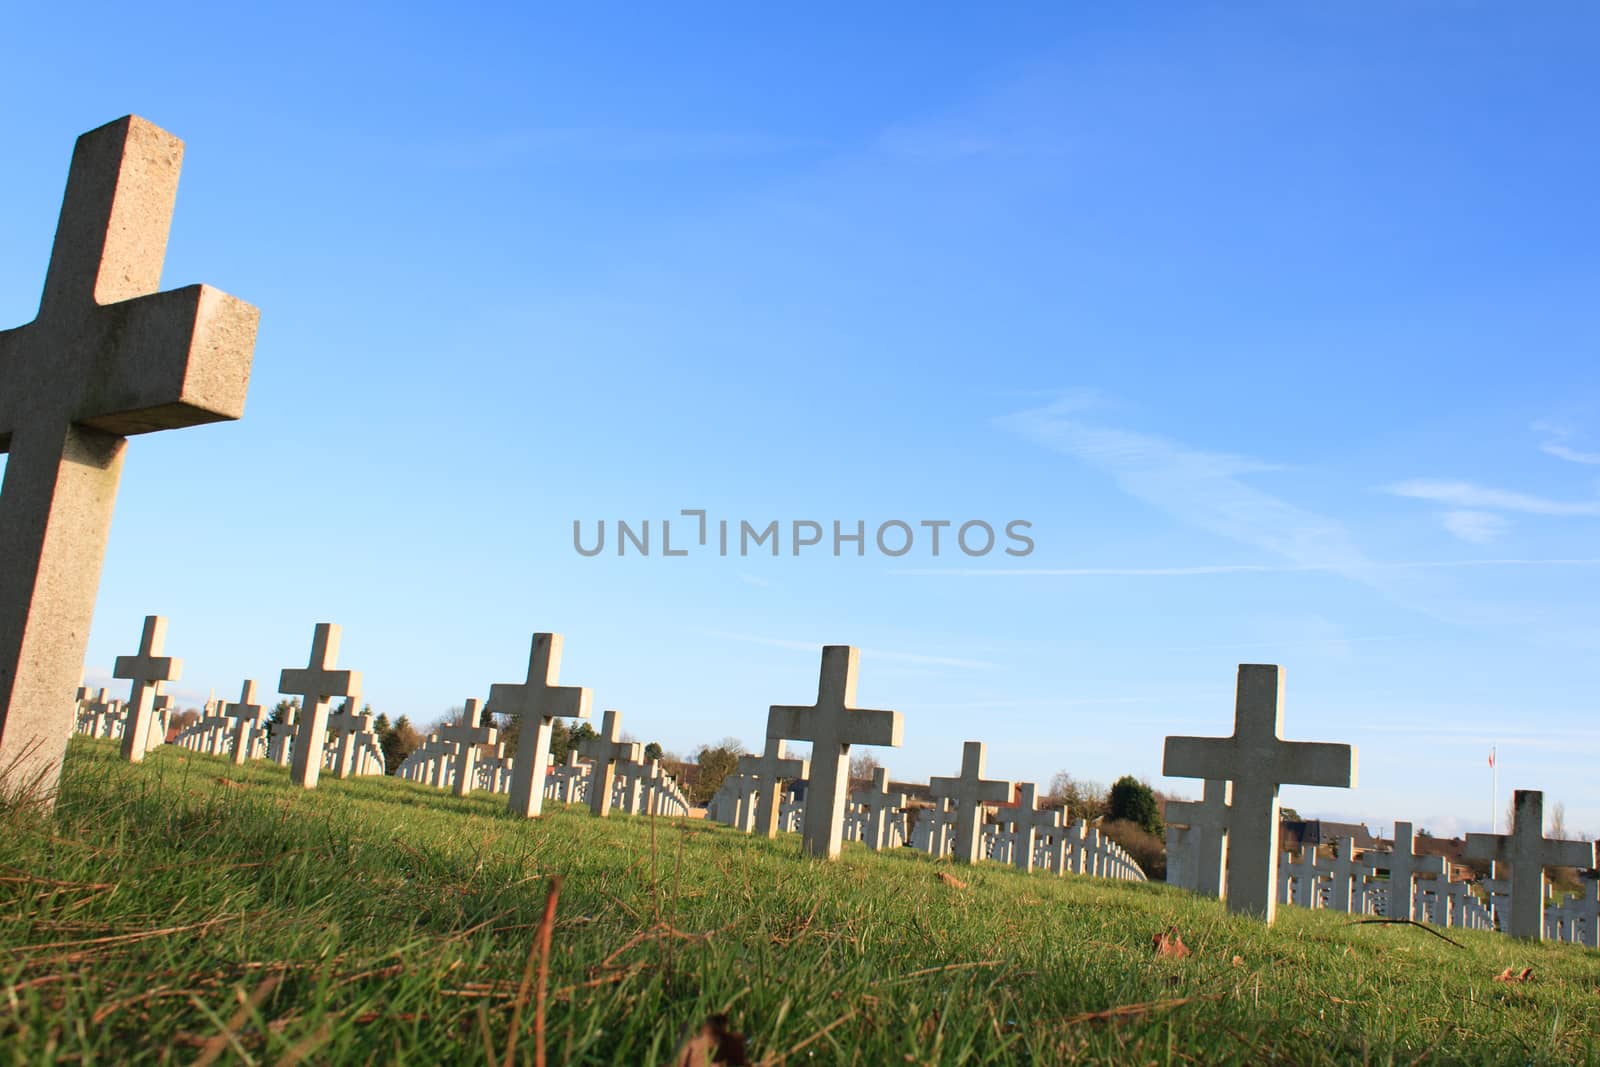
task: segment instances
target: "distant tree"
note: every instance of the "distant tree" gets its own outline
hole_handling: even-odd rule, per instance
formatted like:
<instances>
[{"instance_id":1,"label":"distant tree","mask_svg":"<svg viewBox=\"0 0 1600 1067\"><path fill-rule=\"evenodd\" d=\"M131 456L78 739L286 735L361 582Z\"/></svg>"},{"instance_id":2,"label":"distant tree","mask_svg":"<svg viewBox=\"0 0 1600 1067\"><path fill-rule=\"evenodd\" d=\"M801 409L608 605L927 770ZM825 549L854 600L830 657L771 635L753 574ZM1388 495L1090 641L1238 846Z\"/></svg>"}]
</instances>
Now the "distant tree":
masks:
<instances>
[{"instance_id":1,"label":"distant tree","mask_svg":"<svg viewBox=\"0 0 1600 1067\"><path fill-rule=\"evenodd\" d=\"M572 746L571 739L571 731L563 720L557 719L552 722L549 747L550 759L550 766L559 766L565 763Z\"/></svg>"},{"instance_id":2,"label":"distant tree","mask_svg":"<svg viewBox=\"0 0 1600 1067\"><path fill-rule=\"evenodd\" d=\"M1107 798L1105 788L1097 783L1073 778L1069 773L1063 770L1053 775L1045 799L1047 806L1066 805L1071 820L1085 819L1091 822L1098 820L1106 813Z\"/></svg>"},{"instance_id":3,"label":"distant tree","mask_svg":"<svg viewBox=\"0 0 1600 1067\"><path fill-rule=\"evenodd\" d=\"M1099 823L1101 832L1123 847L1151 881L1164 881L1166 876L1166 857L1163 837L1150 832L1135 822L1108 818Z\"/></svg>"},{"instance_id":4,"label":"distant tree","mask_svg":"<svg viewBox=\"0 0 1600 1067\"><path fill-rule=\"evenodd\" d=\"M1305 821L1296 810L1290 807L1284 806L1280 808L1280 819L1284 821L1295 822L1303 822Z\"/></svg>"},{"instance_id":5,"label":"distant tree","mask_svg":"<svg viewBox=\"0 0 1600 1067\"><path fill-rule=\"evenodd\" d=\"M870 781L880 764L874 755L868 751L863 751L858 754L853 754L850 758L849 775L852 781Z\"/></svg>"},{"instance_id":6,"label":"distant tree","mask_svg":"<svg viewBox=\"0 0 1600 1067\"><path fill-rule=\"evenodd\" d=\"M590 722L581 720L574 720L573 724L569 729L569 737L571 746L575 749L584 742L598 737L599 733Z\"/></svg>"},{"instance_id":7,"label":"distant tree","mask_svg":"<svg viewBox=\"0 0 1600 1067\"><path fill-rule=\"evenodd\" d=\"M659 742L653 741L645 745L644 750L644 756L646 760L665 760L666 755L665 751Z\"/></svg>"},{"instance_id":8,"label":"distant tree","mask_svg":"<svg viewBox=\"0 0 1600 1067\"><path fill-rule=\"evenodd\" d=\"M286 721L287 717L291 711L298 712L300 705L298 698L280 700L274 707L269 716L269 723L281 723Z\"/></svg>"},{"instance_id":9,"label":"distant tree","mask_svg":"<svg viewBox=\"0 0 1600 1067\"><path fill-rule=\"evenodd\" d=\"M1552 807L1550 817L1550 828L1549 837L1562 840L1567 839L1568 835L1565 823L1565 803L1557 801Z\"/></svg>"},{"instance_id":10,"label":"distant tree","mask_svg":"<svg viewBox=\"0 0 1600 1067\"><path fill-rule=\"evenodd\" d=\"M180 731L191 727L198 723L202 717L200 711L193 709L178 711L171 720L173 726Z\"/></svg>"},{"instance_id":11,"label":"distant tree","mask_svg":"<svg viewBox=\"0 0 1600 1067\"><path fill-rule=\"evenodd\" d=\"M391 725L390 721L385 713L379 713L376 717L373 726L374 732L380 739L391 730Z\"/></svg>"},{"instance_id":12,"label":"distant tree","mask_svg":"<svg viewBox=\"0 0 1600 1067\"><path fill-rule=\"evenodd\" d=\"M1108 797L1106 817L1113 820L1130 822L1152 835L1161 836L1165 831L1154 793L1150 786L1129 775L1125 775L1114 782Z\"/></svg>"},{"instance_id":13,"label":"distant tree","mask_svg":"<svg viewBox=\"0 0 1600 1067\"><path fill-rule=\"evenodd\" d=\"M716 745L703 745L696 751L695 760L698 767L690 797L696 805L704 805L714 796L728 775L736 769L737 761L744 752L742 743L735 738L726 738Z\"/></svg>"},{"instance_id":14,"label":"distant tree","mask_svg":"<svg viewBox=\"0 0 1600 1067\"><path fill-rule=\"evenodd\" d=\"M374 729L384 756L387 774L395 774L404 760L423 743L423 738L411 724L407 716L401 715L392 725L385 730L379 730L375 721Z\"/></svg>"}]
</instances>

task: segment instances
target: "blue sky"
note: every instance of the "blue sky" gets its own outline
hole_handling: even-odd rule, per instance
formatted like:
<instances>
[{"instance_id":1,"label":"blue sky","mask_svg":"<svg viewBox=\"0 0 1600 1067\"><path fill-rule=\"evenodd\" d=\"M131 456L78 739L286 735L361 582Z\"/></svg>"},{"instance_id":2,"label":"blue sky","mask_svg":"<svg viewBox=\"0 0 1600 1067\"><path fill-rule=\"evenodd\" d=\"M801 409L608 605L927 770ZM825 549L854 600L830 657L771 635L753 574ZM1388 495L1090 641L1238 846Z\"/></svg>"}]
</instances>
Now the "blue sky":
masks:
<instances>
[{"instance_id":1,"label":"blue sky","mask_svg":"<svg viewBox=\"0 0 1600 1067\"><path fill-rule=\"evenodd\" d=\"M783 13L730 6L566 11L279 7L273 13L156 5L135 19L113 7L15 11L1 80L7 157L0 181L0 325L34 316L73 137L132 110L189 143L164 284L207 281L263 308L249 407L243 422L138 438L126 466L88 657L91 674L134 646L144 613L166 613L188 694L223 693L303 662L316 621L335 621L375 708L424 720L523 672L534 629L567 635L565 679L590 686L635 735L681 750L730 734L758 746L768 704L810 701L823 642L862 646L861 702L907 713L905 749L878 753L897 778L954 772L964 738L988 740L990 774L1022 779L1138 775L1193 796L1199 784L1159 778L1163 736L1228 732L1236 664L1273 661L1287 668L1286 735L1359 745L1359 789L1284 791L1301 810L1453 830L1488 823L1490 745L1499 745L1502 789L1543 788L1576 828L1600 832L1591 768L1600 753L1600 550L1600 253L1593 8L1445 3L1397 5L1046 5L1002 13L906 4ZM661 557L659 523L689 507L729 520L867 524L868 553ZM1030 521L1030 556L879 555L869 538L882 521ZM653 555L579 557L571 532L652 520Z\"/></svg>"}]
</instances>

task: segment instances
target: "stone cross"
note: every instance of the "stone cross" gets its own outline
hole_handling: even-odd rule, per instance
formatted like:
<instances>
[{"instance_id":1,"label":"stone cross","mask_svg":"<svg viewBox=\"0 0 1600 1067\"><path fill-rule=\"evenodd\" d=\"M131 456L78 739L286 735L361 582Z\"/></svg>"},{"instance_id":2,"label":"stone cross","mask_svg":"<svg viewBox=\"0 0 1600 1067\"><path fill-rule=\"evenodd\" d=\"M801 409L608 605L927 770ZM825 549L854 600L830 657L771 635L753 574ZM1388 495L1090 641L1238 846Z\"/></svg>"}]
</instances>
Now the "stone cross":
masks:
<instances>
[{"instance_id":1,"label":"stone cross","mask_svg":"<svg viewBox=\"0 0 1600 1067\"><path fill-rule=\"evenodd\" d=\"M371 712L357 712L360 701L360 691L357 685L347 697L338 713L330 715L327 729L338 736L333 759L333 769L336 777L342 780L357 774L358 735L370 730L373 718Z\"/></svg>"},{"instance_id":2,"label":"stone cross","mask_svg":"<svg viewBox=\"0 0 1600 1067\"><path fill-rule=\"evenodd\" d=\"M467 698L460 724L443 727L438 733L441 738L456 745L454 773L455 777L454 789L455 795L462 797L468 796L472 790L476 760L477 747L482 744L496 744L499 732L490 724L479 725L482 705L477 698Z\"/></svg>"},{"instance_id":3,"label":"stone cross","mask_svg":"<svg viewBox=\"0 0 1600 1067\"><path fill-rule=\"evenodd\" d=\"M267 710L258 702L256 681L247 679L243 683L239 701L228 705L226 709L228 715L235 723L233 761L237 766L245 763L259 735Z\"/></svg>"},{"instance_id":4,"label":"stone cross","mask_svg":"<svg viewBox=\"0 0 1600 1067\"><path fill-rule=\"evenodd\" d=\"M258 317L257 309L209 287L197 286L157 293L184 148L180 139L132 115L82 135L74 150L38 315L29 325L0 332L0 452L9 453L0 500L0 738L0 770L12 788L35 790L47 800L57 782L72 710L70 699L84 656L128 436L242 416Z\"/></svg>"},{"instance_id":5,"label":"stone cross","mask_svg":"<svg viewBox=\"0 0 1600 1067\"><path fill-rule=\"evenodd\" d=\"M622 741L620 733L620 713L615 710L605 710L603 720L603 729L598 735L580 742L577 753L592 762L592 786L589 799L591 811L597 817L606 817L611 809L617 762L638 763L642 760L642 743Z\"/></svg>"},{"instance_id":6,"label":"stone cross","mask_svg":"<svg viewBox=\"0 0 1600 1067\"><path fill-rule=\"evenodd\" d=\"M1353 911L1352 901L1359 898L1359 894L1352 896L1352 884L1359 886L1366 863L1354 859L1355 846L1353 837L1346 836L1337 841L1337 856L1327 863L1319 864L1318 871L1332 880L1328 906L1332 910L1348 913Z\"/></svg>"},{"instance_id":7,"label":"stone cross","mask_svg":"<svg viewBox=\"0 0 1600 1067\"><path fill-rule=\"evenodd\" d=\"M1549 839L1543 836L1543 795L1541 791L1517 790L1514 794L1514 815L1511 833L1506 835L1469 833L1466 838L1466 855L1471 858L1504 861L1509 864L1512 884L1509 933L1515 937L1538 940L1543 934L1545 867L1566 867L1593 869L1596 865L1595 843Z\"/></svg>"},{"instance_id":8,"label":"stone cross","mask_svg":"<svg viewBox=\"0 0 1600 1067\"><path fill-rule=\"evenodd\" d=\"M755 779L755 833L770 839L775 838L778 830L778 818L784 780L808 778L810 771L810 760L786 758L783 738L768 737L763 755L742 755L737 762L738 771Z\"/></svg>"},{"instance_id":9,"label":"stone cross","mask_svg":"<svg viewBox=\"0 0 1600 1067\"><path fill-rule=\"evenodd\" d=\"M967 741L964 745L961 774L956 777L934 777L930 779L930 792L935 797L952 799L956 808L954 859L957 863L973 864L980 858L980 829L983 823L984 805L988 803L1003 803L1012 799L1012 782L1001 780L983 780L986 758L986 745L979 741Z\"/></svg>"},{"instance_id":10,"label":"stone cross","mask_svg":"<svg viewBox=\"0 0 1600 1067\"><path fill-rule=\"evenodd\" d=\"M281 767L290 764L291 744L298 730L299 707L290 702L281 721L268 724L268 758Z\"/></svg>"},{"instance_id":11,"label":"stone cross","mask_svg":"<svg viewBox=\"0 0 1600 1067\"><path fill-rule=\"evenodd\" d=\"M864 793L861 801L867 812L867 822L864 840L870 850L881 851L890 847L890 831L892 814L906 805L908 796L902 792L889 792L888 768L880 766L874 769L872 787Z\"/></svg>"},{"instance_id":12,"label":"stone cross","mask_svg":"<svg viewBox=\"0 0 1600 1067\"><path fill-rule=\"evenodd\" d=\"M855 706L859 648L837 645L823 648L817 700L813 706L770 706L766 737L810 742L813 746L802 847L807 855L828 860L838 858L842 845L842 826L847 804L849 750L852 744L900 747L904 728L903 716L899 711L860 709Z\"/></svg>"},{"instance_id":13,"label":"stone cross","mask_svg":"<svg viewBox=\"0 0 1600 1067\"><path fill-rule=\"evenodd\" d=\"M1385 898L1384 918L1413 920L1413 888L1417 874L1443 875L1445 871L1443 857L1421 855L1414 851L1415 836L1412 822L1395 822L1393 848L1389 853L1368 853L1367 863L1376 869L1387 870L1389 874L1389 891Z\"/></svg>"},{"instance_id":14,"label":"stone cross","mask_svg":"<svg viewBox=\"0 0 1600 1067\"><path fill-rule=\"evenodd\" d=\"M1053 813L1038 811L1037 783L1025 782L1017 785L1015 806L1001 810L998 821L1008 832L1011 864L1019 870L1030 872L1034 869L1035 849L1041 814L1053 819Z\"/></svg>"},{"instance_id":15,"label":"stone cross","mask_svg":"<svg viewBox=\"0 0 1600 1067\"><path fill-rule=\"evenodd\" d=\"M290 781L306 789L315 789L320 775L329 721L329 703L335 697L351 697L362 689L360 672L334 669L341 638L341 628L336 624L320 623L315 626L313 643L307 668L283 670L280 675L279 693L302 697L302 705L294 741Z\"/></svg>"},{"instance_id":16,"label":"stone cross","mask_svg":"<svg viewBox=\"0 0 1600 1067\"><path fill-rule=\"evenodd\" d=\"M1232 790L1231 782L1220 779L1206 779L1201 801L1169 801L1166 805L1165 821L1187 826L1191 832L1187 839L1187 870L1193 872L1195 882L1188 887L1198 894L1218 899L1225 895L1225 875L1227 860L1228 825Z\"/></svg>"},{"instance_id":17,"label":"stone cross","mask_svg":"<svg viewBox=\"0 0 1600 1067\"><path fill-rule=\"evenodd\" d=\"M223 703L216 700L213 693L205 702L203 718L196 724L196 729L202 731L199 737L200 751L210 755L218 755L228 736L228 730L233 724L231 719L224 714Z\"/></svg>"},{"instance_id":18,"label":"stone cross","mask_svg":"<svg viewBox=\"0 0 1600 1067\"><path fill-rule=\"evenodd\" d=\"M496 683L491 688L487 708L491 714L505 714L521 721L517 754L513 767L507 806L512 814L529 819L541 813L552 726L554 718L590 718L592 693L588 688L558 685L563 646L562 634L534 633L526 679L522 684Z\"/></svg>"},{"instance_id":19,"label":"stone cross","mask_svg":"<svg viewBox=\"0 0 1600 1067\"><path fill-rule=\"evenodd\" d=\"M1315 846L1307 844L1302 846L1301 854L1297 862L1292 859L1284 865L1289 877L1293 880L1293 889L1292 902L1298 906L1309 909L1316 906L1316 895L1315 890L1318 880L1315 852Z\"/></svg>"},{"instance_id":20,"label":"stone cross","mask_svg":"<svg viewBox=\"0 0 1600 1067\"><path fill-rule=\"evenodd\" d=\"M1491 865L1491 877L1482 879L1479 884L1488 897L1491 913L1505 925L1509 926L1510 912L1510 899L1512 884L1509 875L1510 864L1500 861L1494 861Z\"/></svg>"},{"instance_id":21,"label":"stone cross","mask_svg":"<svg viewBox=\"0 0 1600 1067\"><path fill-rule=\"evenodd\" d=\"M152 615L145 618L139 653L131 656L118 656L115 661L113 677L132 681L122 741L122 758L139 763L152 746L151 728L155 715L154 703L162 682L180 679L182 670L181 659L160 656L164 642L167 622L164 617Z\"/></svg>"},{"instance_id":22,"label":"stone cross","mask_svg":"<svg viewBox=\"0 0 1600 1067\"><path fill-rule=\"evenodd\" d=\"M1270 924L1275 914L1277 849L1280 813L1278 790L1282 783L1349 788L1356 783L1356 753L1352 747L1340 744L1287 742L1282 739L1283 670L1275 665L1241 664L1237 673L1235 732L1227 738L1167 737L1162 772L1168 776L1231 780L1233 786L1229 825L1227 884L1229 911L1256 916Z\"/></svg>"}]
</instances>

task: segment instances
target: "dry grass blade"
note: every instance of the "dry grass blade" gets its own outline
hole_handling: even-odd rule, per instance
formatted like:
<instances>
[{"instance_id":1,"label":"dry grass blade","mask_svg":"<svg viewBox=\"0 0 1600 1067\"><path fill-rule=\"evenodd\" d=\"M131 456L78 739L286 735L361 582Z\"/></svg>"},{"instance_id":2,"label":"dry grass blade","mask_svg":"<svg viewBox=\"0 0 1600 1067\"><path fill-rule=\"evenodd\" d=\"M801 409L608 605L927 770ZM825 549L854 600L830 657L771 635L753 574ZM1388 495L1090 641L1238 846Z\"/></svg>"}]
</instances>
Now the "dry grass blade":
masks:
<instances>
[{"instance_id":1,"label":"dry grass blade","mask_svg":"<svg viewBox=\"0 0 1600 1067\"><path fill-rule=\"evenodd\" d=\"M1092 1022L1112 1021L1142 1017L1153 1012L1172 1009L1189 1003L1220 1000L1226 994L1208 994L1123 1005L1101 1011L1085 1013L1069 1017L1063 1021L1062 1025L1071 1026Z\"/></svg>"},{"instance_id":2,"label":"dry grass blade","mask_svg":"<svg viewBox=\"0 0 1600 1067\"><path fill-rule=\"evenodd\" d=\"M283 975L277 974L266 977L248 997L242 1001L217 1034L207 1040L200 1054L194 1062L194 1067L207 1067L218 1059L231 1043L242 1056L242 1049L238 1040L237 1031L271 994L281 981Z\"/></svg>"},{"instance_id":3,"label":"dry grass blade","mask_svg":"<svg viewBox=\"0 0 1600 1067\"><path fill-rule=\"evenodd\" d=\"M1408 919L1373 918L1353 921L1344 925L1405 925L1419 928L1458 948L1466 948L1462 944L1440 933L1429 925Z\"/></svg>"},{"instance_id":4,"label":"dry grass blade","mask_svg":"<svg viewBox=\"0 0 1600 1067\"><path fill-rule=\"evenodd\" d=\"M539 979L539 986L535 1011L536 1064L543 1067L545 1060L543 1027L550 939L561 882L560 875L553 875L550 880L550 886L541 923L529 952L513 1008L504 1061L505 1067L512 1067L523 1014L532 988L536 966Z\"/></svg>"}]
</instances>

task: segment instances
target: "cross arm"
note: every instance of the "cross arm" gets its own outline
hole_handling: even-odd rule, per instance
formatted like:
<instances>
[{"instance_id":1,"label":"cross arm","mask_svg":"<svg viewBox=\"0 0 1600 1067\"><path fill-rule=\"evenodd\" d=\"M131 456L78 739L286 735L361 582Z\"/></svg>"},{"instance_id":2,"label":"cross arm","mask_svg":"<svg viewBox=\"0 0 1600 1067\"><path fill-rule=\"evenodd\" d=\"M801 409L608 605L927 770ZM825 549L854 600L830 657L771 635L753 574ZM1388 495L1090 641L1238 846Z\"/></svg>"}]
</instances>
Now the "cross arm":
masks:
<instances>
[{"instance_id":1,"label":"cross arm","mask_svg":"<svg viewBox=\"0 0 1600 1067\"><path fill-rule=\"evenodd\" d=\"M1549 840L1545 844L1543 861L1550 866L1590 869L1596 868L1596 845L1592 842Z\"/></svg>"},{"instance_id":2,"label":"cross arm","mask_svg":"<svg viewBox=\"0 0 1600 1067\"><path fill-rule=\"evenodd\" d=\"M176 681L182 676L182 660L177 657L149 657L142 655L124 655L116 657L112 674L114 678L136 681Z\"/></svg>"},{"instance_id":3,"label":"cross arm","mask_svg":"<svg viewBox=\"0 0 1600 1067\"><path fill-rule=\"evenodd\" d=\"M85 376L85 393L73 420L121 436L238 418L243 414L259 317L257 308L209 286L196 285L104 306L98 312L107 319L90 356L92 368Z\"/></svg>"},{"instance_id":4,"label":"cross arm","mask_svg":"<svg viewBox=\"0 0 1600 1067\"><path fill-rule=\"evenodd\" d=\"M770 707L766 733L767 737L809 742L813 743L817 740L812 729L810 720L819 713L813 706L783 706L775 705Z\"/></svg>"},{"instance_id":5,"label":"cross arm","mask_svg":"<svg viewBox=\"0 0 1600 1067\"><path fill-rule=\"evenodd\" d=\"M313 697L345 696L361 689L361 672L346 670L327 671L307 668L292 668L281 671L278 692Z\"/></svg>"},{"instance_id":6,"label":"cross arm","mask_svg":"<svg viewBox=\"0 0 1600 1067\"><path fill-rule=\"evenodd\" d=\"M849 713L841 737L842 743L889 747L899 747L903 744L904 718L902 712L885 710L857 710Z\"/></svg>"},{"instance_id":7,"label":"cross arm","mask_svg":"<svg viewBox=\"0 0 1600 1067\"><path fill-rule=\"evenodd\" d=\"M1503 835L1479 833L1467 833L1464 848L1467 858L1505 861L1510 859L1509 839Z\"/></svg>"},{"instance_id":8,"label":"cross arm","mask_svg":"<svg viewBox=\"0 0 1600 1067\"><path fill-rule=\"evenodd\" d=\"M1164 776L1196 778L1232 778L1237 771L1232 758L1236 746L1231 738L1221 738L1182 736L1170 736L1165 739L1162 772Z\"/></svg>"}]
</instances>

